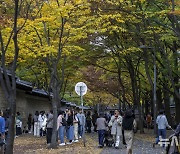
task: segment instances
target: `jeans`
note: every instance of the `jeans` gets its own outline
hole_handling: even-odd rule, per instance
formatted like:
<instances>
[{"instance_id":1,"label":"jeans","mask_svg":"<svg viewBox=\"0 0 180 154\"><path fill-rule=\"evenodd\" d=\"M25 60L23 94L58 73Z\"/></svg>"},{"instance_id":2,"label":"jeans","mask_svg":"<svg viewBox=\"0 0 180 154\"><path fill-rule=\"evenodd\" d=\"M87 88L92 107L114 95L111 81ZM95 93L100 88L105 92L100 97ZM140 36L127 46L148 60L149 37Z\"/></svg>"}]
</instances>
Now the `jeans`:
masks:
<instances>
[{"instance_id":1,"label":"jeans","mask_svg":"<svg viewBox=\"0 0 180 154\"><path fill-rule=\"evenodd\" d=\"M70 142L71 141L74 139L74 127L73 126L69 126L67 130L67 138Z\"/></svg>"},{"instance_id":2,"label":"jeans","mask_svg":"<svg viewBox=\"0 0 180 154\"><path fill-rule=\"evenodd\" d=\"M47 140L47 144L51 143L52 132L52 128L47 128L46 138Z\"/></svg>"},{"instance_id":3,"label":"jeans","mask_svg":"<svg viewBox=\"0 0 180 154\"><path fill-rule=\"evenodd\" d=\"M65 126L60 126L59 129L59 134L60 142L63 143L64 143L64 136L65 130Z\"/></svg>"},{"instance_id":4,"label":"jeans","mask_svg":"<svg viewBox=\"0 0 180 154\"><path fill-rule=\"evenodd\" d=\"M78 123L74 123L74 139L77 140L78 140Z\"/></svg>"},{"instance_id":5,"label":"jeans","mask_svg":"<svg viewBox=\"0 0 180 154\"><path fill-rule=\"evenodd\" d=\"M159 140L160 135L161 136L163 140L164 139L166 138L166 129L158 129L158 136L156 140L156 144L158 144Z\"/></svg>"},{"instance_id":6,"label":"jeans","mask_svg":"<svg viewBox=\"0 0 180 154\"><path fill-rule=\"evenodd\" d=\"M100 145L104 146L104 142L105 130L98 130L98 134L99 144Z\"/></svg>"},{"instance_id":7,"label":"jeans","mask_svg":"<svg viewBox=\"0 0 180 154\"><path fill-rule=\"evenodd\" d=\"M79 125L79 134L82 138L83 132L83 125Z\"/></svg>"},{"instance_id":8,"label":"jeans","mask_svg":"<svg viewBox=\"0 0 180 154\"><path fill-rule=\"evenodd\" d=\"M45 135L46 133L41 127L40 129L40 135L41 137Z\"/></svg>"}]
</instances>

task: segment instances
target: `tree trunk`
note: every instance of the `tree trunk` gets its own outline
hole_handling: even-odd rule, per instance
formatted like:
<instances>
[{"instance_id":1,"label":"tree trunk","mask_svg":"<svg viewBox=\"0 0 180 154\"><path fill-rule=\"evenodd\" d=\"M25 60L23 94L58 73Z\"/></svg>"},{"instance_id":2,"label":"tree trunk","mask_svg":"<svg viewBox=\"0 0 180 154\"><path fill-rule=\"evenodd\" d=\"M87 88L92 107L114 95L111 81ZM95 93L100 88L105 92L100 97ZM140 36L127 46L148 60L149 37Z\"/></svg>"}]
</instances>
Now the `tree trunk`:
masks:
<instances>
[{"instance_id":1,"label":"tree trunk","mask_svg":"<svg viewBox=\"0 0 180 154\"><path fill-rule=\"evenodd\" d=\"M53 68L53 72L51 73L52 83L50 83L53 93L52 103L53 115L53 128L51 140L50 148L54 148L53 149L57 148L57 107L60 101L59 97L60 91L60 87L57 71L57 66L54 62Z\"/></svg>"},{"instance_id":2,"label":"tree trunk","mask_svg":"<svg viewBox=\"0 0 180 154\"><path fill-rule=\"evenodd\" d=\"M138 96L138 91L140 91L140 81L139 84L139 88L138 86L138 82L137 84L138 80L137 82L138 75L136 75L135 71L134 66L131 59L128 57L127 56L126 60L128 68L128 69L130 76L131 80L131 84L133 95L133 104L138 107L139 117L139 125L140 133L144 133L143 121L142 112L142 107L140 101L140 92Z\"/></svg>"},{"instance_id":3,"label":"tree trunk","mask_svg":"<svg viewBox=\"0 0 180 154\"><path fill-rule=\"evenodd\" d=\"M16 106L16 100L14 99L16 96L14 97L12 93L10 96L10 102L8 102L12 105L10 106L10 110L9 121L10 119L9 123L7 141L6 149L5 153L8 154L13 154L14 137L15 135L15 122Z\"/></svg>"},{"instance_id":4,"label":"tree trunk","mask_svg":"<svg viewBox=\"0 0 180 154\"><path fill-rule=\"evenodd\" d=\"M51 141L50 148L54 148L53 149L57 148L57 102L60 100L58 98L60 97L57 95L60 95L56 93L58 92L53 90L53 97L52 101L53 115L53 128Z\"/></svg>"},{"instance_id":5,"label":"tree trunk","mask_svg":"<svg viewBox=\"0 0 180 154\"><path fill-rule=\"evenodd\" d=\"M139 127L140 133L144 133L143 121L142 112L142 108L140 103L138 103L138 107L139 117Z\"/></svg>"},{"instance_id":6,"label":"tree trunk","mask_svg":"<svg viewBox=\"0 0 180 154\"><path fill-rule=\"evenodd\" d=\"M179 100L176 95L175 93L174 96L175 105L176 115L176 123L179 124L180 122L180 112L179 114L180 108L180 104Z\"/></svg>"},{"instance_id":7,"label":"tree trunk","mask_svg":"<svg viewBox=\"0 0 180 154\"><path fill-rule=\"evenodd\" d=\"M119 65L118 67L118 79L119 87L123 88L122 89L122 97L123 103L122 104L122 108L124 111L126 107L126 103L129 104L126 98L125 92L126 94L125 90L125 86L124 88L123 82L121 76L121 69ZM119 97L120 97L120 96L119 95Z\"/></svg>"},{"instance_id":8,"label":"tree trunk","mask_svg":"<svg viewBox=\"0 0 180 154\"><path fill-rule=\"evenodd\" d=\"M162 96L162 92L160 88L158 89L157 90L157 111L162 110L160 109L164 109L164 106L162 102L163 101Z\"/></svg>"},{"instance_id":9,"label":"tree trunk","mask_svg":"<svg viewBox=\"0 0 180 154\"><path fill-rule=\"evenodd\" d=\"M165 109L165 113L167 117L167 119L170 125L173 126L171 115L170 108L170 100L169 93L166 89L167 86L164 86L163 91L164 97Z\"/></svg>"},{"instance_id":10,"label":"tree trunk","mask_svg":"<svg viewBox=\"0 0 180 154\"><path fill-rule=\"evenodd\" d=\"M9 97L8 101L10 105L10 117L9 115L10 121L9 125L8 129L9 129L8 133L7 144L5 153L8 154L13 154L13 150L15 129L14 125L15 125L16 106L16 82L15 73L17 65L17 61L19 53L18 40L18 34L17 21L19 13L19 0L15 0L14 2L15 6L14 11L14 21L13 30L14 36L13 34L14 50L14 57L11 69L11 85L9 89L7 89L9 92ZM2 65L4 65L3 69L4 67L5 69L5 61L4 62ZM8 80L10 80L9 77ZM2 70L5 71L7 70ZM5 58L3 59L5 60ZM6 79L7 81L7 78Z\"/></svg>"},{"instance_id":11,"label":"tree trunk","mask_svg":"<svg viewBox=\"0 0 180 154\"><path fill-rule=\"evenodd\" d=\"M119 109L121 112L122 108L121 100L120 91L120 86L118 89L118 97Z\"/></svg>"},{"instance_id":12,"label":"tree trunk","mask_svg":"<svg viewBox=\"0 0 180 154\"><path fill-rule=\"evenodd\" d=\"M145 98L145 115L146 115L151 112L150 111L149 105L147 100Z\"/></svg>"}]
</instances>

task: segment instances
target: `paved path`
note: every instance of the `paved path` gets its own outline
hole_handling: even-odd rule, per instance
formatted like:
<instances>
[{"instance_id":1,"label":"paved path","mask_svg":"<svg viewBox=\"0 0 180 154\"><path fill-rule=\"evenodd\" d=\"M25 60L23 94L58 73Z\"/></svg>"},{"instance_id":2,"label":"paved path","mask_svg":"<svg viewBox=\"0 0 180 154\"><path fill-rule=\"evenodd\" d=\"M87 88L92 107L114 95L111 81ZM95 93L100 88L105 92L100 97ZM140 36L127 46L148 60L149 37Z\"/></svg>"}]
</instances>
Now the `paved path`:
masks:
<instances>
[{"instance_id":1,"label":"paved path","mask_svg":"<svg viewBox=\"0 0 180 154\"><path fill-rule=\"evenodd\" d=\"M162 148L158 146L155 148L152 147L152 143L146 141L138 140L140 139L135 139L135 141L133 145L133 154L165 154L165 150ZM126 150L125 148L121 149L116 149L112 147L104 147L103 152L102 150L101 154L126 154Z\"/></svg>"}]
</instances>

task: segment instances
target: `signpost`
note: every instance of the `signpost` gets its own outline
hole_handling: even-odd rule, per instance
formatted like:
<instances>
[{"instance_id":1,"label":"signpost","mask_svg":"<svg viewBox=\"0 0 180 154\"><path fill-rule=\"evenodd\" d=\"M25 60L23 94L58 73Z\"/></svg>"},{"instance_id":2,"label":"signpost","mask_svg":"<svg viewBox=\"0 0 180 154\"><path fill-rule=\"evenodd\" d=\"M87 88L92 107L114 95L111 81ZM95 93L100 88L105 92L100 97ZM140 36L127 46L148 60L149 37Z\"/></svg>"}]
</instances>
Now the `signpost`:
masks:
<instances>
[{"instance_id":1,"label":"signpost","mask_svg":"<svg viewBox=\"0 0 180 154\"><path fill-rule=\"evenodd\" d=\"M75 87L75 91L80 97L82 110L82 114L84 114L84 112L83 105L84 107L83 100L83 94L84 96L87 92L87 88L86 84L82 82L78 82ZM84 118L83 121L83 135L82 136L84 145L85 147L85 120ZM83 117L85 118L85 116Z\"/></svg>"}]
</instances>

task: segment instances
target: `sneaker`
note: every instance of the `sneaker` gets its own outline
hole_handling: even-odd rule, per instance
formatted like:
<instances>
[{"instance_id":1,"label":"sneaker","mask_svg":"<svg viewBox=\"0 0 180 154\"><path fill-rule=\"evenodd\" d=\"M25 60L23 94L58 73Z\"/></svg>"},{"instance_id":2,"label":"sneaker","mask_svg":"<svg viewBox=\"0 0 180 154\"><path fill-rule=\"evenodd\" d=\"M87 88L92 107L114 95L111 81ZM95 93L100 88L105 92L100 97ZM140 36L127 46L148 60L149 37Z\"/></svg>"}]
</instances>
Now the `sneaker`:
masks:
<instances>
[{"instance_id":1,"label":"sneaker","mask_svg":"<svg viewBox=\"0 0 180 154\"><path fill-rule=\"evenodd\" d=\"M75 143L80 141L78 141L78 140L74 140Z\"/></svg>"},{"instance_id":2,"label":"sneaker","mask_svg":"<svg viewBox=\"0 0 180 154\"><path fill-rule=\"evenodd\" d=\"M80 139L83 137L79 136L79 140Z\"/></svg>"},{"instance_id":3,"label":"sneaker","mask_svg":"<svg viewBox=\"0 0 180 154\"><path fill-rule=\"evenodd\" d=\"M103 148L103 145L100 145L97 147L102 148Z\"/></svg>"},{"instance_id":4,"label":"sneaker","mask_svg":"<svg viewBox=\"0 0 180 154\"><path fill-rule=\"evenodd\" d=\"M72 144L72 142L67 142L68 145Z\"/></svg>"},{"instance_id":5,"label":"sneaker","mask_svg":"<svg viewBox=\"0 0 180 154\"><path fill-rule=\"evenodd\" d=\"M63 143L59 144L59 146L64 146L65 144L66 143Z\"/></svg>"}]
</instances>

